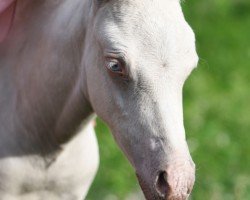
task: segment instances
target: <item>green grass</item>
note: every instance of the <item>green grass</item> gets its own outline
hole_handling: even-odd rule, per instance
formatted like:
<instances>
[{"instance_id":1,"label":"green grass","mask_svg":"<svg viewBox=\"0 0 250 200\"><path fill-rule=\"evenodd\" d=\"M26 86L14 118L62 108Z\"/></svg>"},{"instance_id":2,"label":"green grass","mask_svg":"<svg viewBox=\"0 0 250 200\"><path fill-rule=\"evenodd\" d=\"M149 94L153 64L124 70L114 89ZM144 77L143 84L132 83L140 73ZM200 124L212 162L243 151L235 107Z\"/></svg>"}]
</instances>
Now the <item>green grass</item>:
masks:
<instances>
[{"instance_id":1,"label":"green grass","mask_svg":"<svg viewBox=\"0 0 250 200\"><path fill-rule=\"evenodd\" d=\"M197 48L200 58L200 62L199 67L195 70L186 83L184 90L184 104L185 124L188 141L193 158L197 165L197 181L192 195L192 199L197 200L250 200L250 85L250 0L187 0L183 3L183 7L186 18L193 28L196 34L197 40ZM133 170L123 155L117 147L105 125L98 120L97 133L100 145L101 163L100 168L94 183L87 198L89 200L94 200L113 199L107 196L113 195L122 200L130 193L139 189Z\"/></svg>"}]
</instances>

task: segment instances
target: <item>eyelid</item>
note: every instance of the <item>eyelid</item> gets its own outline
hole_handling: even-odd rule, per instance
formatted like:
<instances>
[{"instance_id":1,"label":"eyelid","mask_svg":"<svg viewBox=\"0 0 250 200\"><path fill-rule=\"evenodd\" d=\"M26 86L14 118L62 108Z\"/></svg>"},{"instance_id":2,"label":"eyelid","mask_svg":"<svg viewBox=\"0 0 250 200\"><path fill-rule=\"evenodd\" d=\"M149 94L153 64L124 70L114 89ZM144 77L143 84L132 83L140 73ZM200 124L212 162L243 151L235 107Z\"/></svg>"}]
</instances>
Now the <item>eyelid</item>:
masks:
<instances>
[{"instance_id":1,"label":"eyelid","mask_svg":"<svg viewBox=\"0 0 250 200\"><path fill-rule=\"evenodd\" d=\"M127 61L125 53L114 51L109 51L105 52L105 58L110 59L112 62L112 59L116 59L123 64L126 65L127 62L125 61Z\"/></svg>"},{"instance_id":2,"label":"eyelid","mask_svg":"<svg viewBox=\"0 0 250 200\"><path fill-rule=\"evenodd\" d=\"M127 67L131 64L130 63L127 56L125 52L117 50L106 50L108 51L104 51L104 56L106 60L113 62L115 61L116 62L118 61L122 66L125 72L124 80L128 81L130 78L130 74L129 67Z\"/></svg>"}]
</instances>

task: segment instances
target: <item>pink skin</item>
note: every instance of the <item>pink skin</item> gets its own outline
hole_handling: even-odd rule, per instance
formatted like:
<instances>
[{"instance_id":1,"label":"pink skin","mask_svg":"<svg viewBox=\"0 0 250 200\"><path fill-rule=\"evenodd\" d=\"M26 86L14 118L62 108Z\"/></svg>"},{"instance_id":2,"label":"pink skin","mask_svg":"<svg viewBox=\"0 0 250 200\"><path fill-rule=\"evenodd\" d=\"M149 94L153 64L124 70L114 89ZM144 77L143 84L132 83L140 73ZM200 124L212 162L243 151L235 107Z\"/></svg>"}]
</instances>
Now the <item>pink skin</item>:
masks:
<instances>
[{"instance_id":1,"label":"pink skin","mask_svg":"<svg viewBox=\"0 0 250 200\"><path fill-rule=\"evenodd\" d=\"M14 1L15 0L1 0L0 3L0 13L1 13L11 5Z\"/></svg>"},{"instance_id":2,"label":"pink skin","mask_svg":"<svg viewBox=\"0 0 250 200\"><path fill-rule=\"evenodd\" d=\"M14 17L16 1L14 0L1 0L0 3L0 42L4 41L11 27L12 22Z\"/></svg>"},{"instance_id":3,"label":"pink skin","mask_svg":"<svg viewBox=\"0 0 250 200\"><path fill-rule=\"evenodd\" d=\"M154 182L154 188L158 194L158 197L154 196L150 191L147 186L146 180L138 174L137 175L139 182L147 200L155 199L160 200L187 200L192 191L195 179L195 165L191 159L188 159L181 156L175 155L178 157L165 165L162 169L163 169L158 175Z\"/></svg>"},{"instance_id":4,"label":"pink skin","mask_svg":"<svg viewBox=\"0 0 250 200\"><path fill-rule=\"evenodd\" d=\"M180 163L176 162L177 163L174 163L168 167L167 168L165 176L164 175L165 180L167 180L169 187L168 199L178 199L182 200L183 199L187 199L190 194L192 190L195 178L194 174L194 165L191 163L186 162L180 161Z\"/></svg>"}]
</instances>

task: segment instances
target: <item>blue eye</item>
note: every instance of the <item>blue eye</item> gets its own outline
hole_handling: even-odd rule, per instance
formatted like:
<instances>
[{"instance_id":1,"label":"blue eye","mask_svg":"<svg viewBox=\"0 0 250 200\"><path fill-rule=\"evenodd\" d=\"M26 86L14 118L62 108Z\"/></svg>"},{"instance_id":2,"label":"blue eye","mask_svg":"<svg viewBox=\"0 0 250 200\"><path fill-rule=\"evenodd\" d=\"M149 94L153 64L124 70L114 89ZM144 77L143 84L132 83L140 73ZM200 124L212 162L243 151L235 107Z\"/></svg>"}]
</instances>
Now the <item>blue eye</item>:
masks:
<instances>
[{"instance_id":1,"label":"blue eye","mask_svg":"<svg viewBox=\"0 0 250 200\"><path fill-rule=\"evenodd\" d=\"M121 64L119 62L111 61L107 63L107 68L113 72L118 73L124 72L123 71Z\"/></svg>"}]
</instances>

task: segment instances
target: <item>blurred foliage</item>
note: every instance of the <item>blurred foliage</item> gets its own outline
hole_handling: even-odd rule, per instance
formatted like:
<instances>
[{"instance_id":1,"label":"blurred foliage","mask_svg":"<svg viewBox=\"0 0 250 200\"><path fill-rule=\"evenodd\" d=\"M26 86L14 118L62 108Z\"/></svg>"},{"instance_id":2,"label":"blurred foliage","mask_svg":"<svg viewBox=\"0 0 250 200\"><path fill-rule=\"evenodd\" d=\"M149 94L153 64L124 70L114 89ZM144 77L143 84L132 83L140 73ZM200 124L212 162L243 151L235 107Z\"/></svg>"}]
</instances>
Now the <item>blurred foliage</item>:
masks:
<instances>
[{"instance_id":1,"label":"blurred foliage","mask_svg":"<svg viewBox=\"0 0 250 200\"><path fill-rule=\"evenodd\" d=\"M250 0L187 0L183 3L183 9L187 20L194 30L197 40L197 50L200 57L200 62L199 67L195 70L186 83L184 90L184 104L185 124L190 151L197 166L197 181L192 196L192 200L250 200L250 194L250 84ZM133 170L114 142L106 126L99 119L96 130L100 145L101 163L100 168L94 183L87 198L88 200L119 199L124 199L130 193L139 189Z\"/></svg>"}]
</instances>

